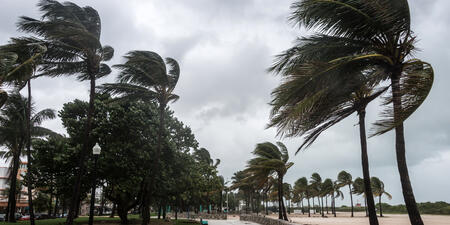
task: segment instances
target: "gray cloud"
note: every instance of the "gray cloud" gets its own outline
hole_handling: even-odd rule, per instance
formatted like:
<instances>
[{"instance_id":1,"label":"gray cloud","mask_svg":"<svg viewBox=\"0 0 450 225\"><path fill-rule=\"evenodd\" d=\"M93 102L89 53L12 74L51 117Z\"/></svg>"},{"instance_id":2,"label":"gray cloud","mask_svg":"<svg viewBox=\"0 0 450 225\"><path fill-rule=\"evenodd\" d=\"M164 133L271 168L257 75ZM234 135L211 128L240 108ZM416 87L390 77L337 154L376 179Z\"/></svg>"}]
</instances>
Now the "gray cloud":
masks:
<instances>
[{"instance_id":1,"label":"gray cloud","mask_svg":"<svg viewBox=\"0 0 450 225\"><path fill-rule=\"evenodd\" d=\"M276 141L274 129L265 129L270 109L268 105L271 90L277 86L280 79L267 73L266 68L270 66L274 55L289 47L297 36L306 35L305 31L293 27L287 23L290 1L251 0L247 1L197 0L193 1L135 0L125 2L120 0L73 0L80 5L89 4L98 10L102 18L102 42L115 47L115 56L110 65L119 63L126 52L137 49L156 51L164 57L173 57L179 61L181 68L181 76L176 92L181 96L180 100L171 106L177 116L192 128L201 145L210 150L213 157L221 159L220 171L228 180L236 170L243 169L256 143L266 141ZM436 77L432 92L424 104L406 123L407 157L414 189L418 201L450 201L450 197L444 194L450 187L450 181L443 179L450 168L450 109L448 97L450 47L448 41L450 17L447 11L450 7L450 2L446 0L415 0L410 2L413 26L421 51L415 53L417 57L430 62L434 66ZM356 116L352 116L325 132L308 150L293 154L301 142L301 138L283 139L289 148L294 165L287 174L286 180L291 183L302 176L309 177L312 172L319 172L324 177L336 178L338 172L344 169L352 173L354 177L361 176L359 136ZM385 181L387 190L395 197L389 203L403 203L396 163L393 132L384 135L368 139L371 174ZM88 84L78 82L72 78L63 77L54 79L44 78L33 82L34 99L39 108L53 108L59 110L63 104L76 98L88 99ZM0 44L6 43L9 37L20 35L14 26L20 15L38 17L36 1L22 0L4 0L0 9ZM380 108L375 102L368 109L368 126L378 118ZM59 119L44 124L59 132L65 132ZM111 82L115 77L114 73L100 82ZM341 203L348 204L348 197Z\"/></svg>"}]
</instances>

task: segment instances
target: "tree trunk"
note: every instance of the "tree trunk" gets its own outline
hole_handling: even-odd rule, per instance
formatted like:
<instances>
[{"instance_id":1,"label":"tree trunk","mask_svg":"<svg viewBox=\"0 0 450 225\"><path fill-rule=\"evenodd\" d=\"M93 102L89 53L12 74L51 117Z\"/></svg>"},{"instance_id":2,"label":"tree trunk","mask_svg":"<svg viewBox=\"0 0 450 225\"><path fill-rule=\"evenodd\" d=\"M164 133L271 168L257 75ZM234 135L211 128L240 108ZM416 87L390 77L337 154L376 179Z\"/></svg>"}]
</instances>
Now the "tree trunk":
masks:
<instances>
[{"instance_id":1,"label":"tree trunk","mask_svg":"<svg viewBox=\"0 0 450 225\"><path fill-rule=\"evenodd\" d=\"M364 191L366 198L366 214L368 211L370 225L379 225L376 213L374 200L370 180L369 163L368 159L367 142L366 138L365 119L365 108L361 108L363 109L358 110L359 120L360 137L361 149L361 154L363 174L364 186ZM353 212L353 205L352 210Z\"/></svg>"},{"instance_id":2,"label":"tree trunk","mask_svg":"<svg viewBox=\"0 0 450 225\"><path fill-rule=\"evenodd\" d=\"M162 207L160 204L158 207L158 220L161 219L161 215Z\"/></svg>"},{"instance_id":3,"label":"tree trunk","mask_svg":"<svg viewBox=\"0 0 450 225\"><path fill-rule=\"evenodd\" d=\"M59 198L60 197L56 196L55 204L53 216L56 217L57 215L58 210Z\"/></svg>"},{"instance_id":4,"label":"tree trunk","mask_svg":"<svg viewBox=\"0 0 450 225\"><path fill-rule=\"evenodd\" d=\"M324 206L323 201L323 197L321 197L321 211L322 217L325 217L324 212Z\"/></svg>"},{"instance_id":5,"label":"tree trunk","mask_svg":"<svg viewBox=\"0 0 450 225\"><path fill-rule=\"evenodd\" d=\"M31 146L31 105L32 101L31 90L31 77L27 82L28 96L27 125L27 175L32 172L32 165ZM30 221L30 225L35 225L35 218L33 205L32 196L32 185L33 181L31 176L26 176L27 180L27 192L29 209Z\"/></svg>"},{"instance_id":6,"label":"tree trunk","mask_svg":"<svg viewBox=\"0 0 450 225\"><path fill-rule=\"evenodd\" d=\"M312 197L312 204L314 212L315 215L316 213L316 208L314 202L314 197Z\"/></svg>"},{"instance_id":7,"label":"tree trunk","mask_svg":"<svg viewBox=\"0 0 450 225\"><path fill-rule=\"evenodd\" d=\"M113 203L112 210L111 211L110 218L114 218L116 209L116 205L117 204Z\"/></svg>"},{"instance_id":8,"label":"tree trunk","mask_svg":"<svg viewBox=\"0 0 450 225\"><path fill-rule=\"evenodd\" d=\"M410 221L412 225L422 225L424 224L420 215L412 188L409 176L406 160L406 150L405 143L403 122L398 124L395 128L396 140L396 152L398 169L400 176L403 196L408 213ZM391 78L393 101L394 115L394 121L400 121L402 112L400 82L401 69L400 69L394 73Z\"/></svg>"},{"instance_id":9,"label":"tree trunk","mask_svg":"<svg viewBox=\"0 0 450 225\"><path fill-rule=\"evenodd\" d=\"M308 197L307 201L308 199L308 217L311 217L310 208L310 200Z\"/></svg>"},{"instance_id":10,"label":"tree trunk","mask_svg":"<svg viewBox=\"0 0 450 225\"><path fill-rule=\"evenodd\" d=\"M17 177L19 166L20 158L19 160L20 155L20 151L21 147L19 147L19 151L18 149L14 154L13 159L13 166L12 171L10 175L10 184L8 202L8 211L9 209L8 216L8 222L16 222L15 214L16 210L16 197L17 181Z\"/></svg>"},{"instance_id":11,"label":"tree trunk","mask_svg":"<svg viewBox=\"0 0 450 225\"><path fill-rule=\"evenodd\" d=\"M331 202L332 206L331 204L332 210L332 212L334 216L335 218L336 216L335 201L335 197L334 192L333 190L332 197L332 204Z\"/></svg>"},{"instance_id":12,"label":"tree trunk","mask_svg":"<svg viewBox=\"0 0 450 225\"><path fill-rule=\"evenodd\" d=\"M349 183L348 187L349 185L349 191L351 203L351 217L354 217L354 209L352 195L351 189L351 185Z\"/></svg>"},{"instance_id":13,"label":"tree trunk","mask_svg":"<svg viewBox=\"0 0 450 225\"><path fill-rule=\"evenodd\" d=\"M117 205L117 212L119 216L121 223L122 224L128 224L127 212L128 210L120 204L121 205Z\"/></svg>"},{"instance_id":14,"label":"tree trunk","mask_svg":"<svg viewBox=\"0 0 450 225\"><path fill-rule=\"evenodd\" d=\"M280 175L278 175L278 205L279 219L281 220L283 219L283 215L282 210L283 210L282 205L282 180Z\"/></svg>"},{"instance_id":15,"label":"tree trunk","mask_svg":"<svg viewBox=\"0 0 450 225\"><path fill-rule=\"evenodd\" d=\"M328 203L328 197L327 195L325 199L326 201L325 200L326 205L326 213L329 214Z\"/></svg>"},{"instance_id":16,"label":"tree trunk","mask_svg":"<svg viewBox=\"0 0 450 225\"><path fill-rule=\"evenodd\" d=\"M90 89L89 104L89 108L87 113L86 128L85 126L84 141L83 146L79 156L78 166L79 166L78 174L77 174L70 205L69 212L66 222L66 225L73 225L73 221L77 213L76 212L79 205L80 197L81 185L82 177L85 171L85 159L89 152L89 150L92 146L90 132L91 132L92 122L94 114L95 107L94 103L95 99L95 85L96 81L95 74L91 73L90 76Z\"/></svg>"},{"instance_id":17,"label":"tree trunk","mask_svg":"<svg viewBox=\"0 0 450 225\"><path fill-rule=\"evenodd\" d=\"M380 217L383 217L382 211L381 198L381 194L379 197L379 203L380 213Z\"/></svg>"}]
</instances>

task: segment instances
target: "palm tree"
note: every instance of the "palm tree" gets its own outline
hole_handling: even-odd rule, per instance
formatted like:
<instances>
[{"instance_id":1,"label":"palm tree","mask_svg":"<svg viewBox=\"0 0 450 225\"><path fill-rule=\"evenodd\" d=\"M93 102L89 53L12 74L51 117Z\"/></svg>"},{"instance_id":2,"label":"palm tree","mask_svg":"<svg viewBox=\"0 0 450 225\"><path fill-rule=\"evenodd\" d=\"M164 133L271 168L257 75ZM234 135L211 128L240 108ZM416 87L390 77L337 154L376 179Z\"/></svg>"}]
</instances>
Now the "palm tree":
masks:
<instances>
[{"instance_id":1,"label":"palm tree","mask_svg":"<svg viewBox=\"0 0 450 225\"><path fill-rule=\"evenodd\" d=\"M283 178L287 171L293 164L293 162L289 162L289 156L288 151L285 145L281 142L277 142L276 145L269 142L265 142L257 144L255 149L253 153L256 157L250 160L248 168L249 171L268 171L277 175L278 187L277 185L278 195L279 215L279 219L288 220L284 203L283 198L284 194L283 187Z\"/></svg>"},{"instance_id":2,"label":"palm tree","mask_svg":"<svg viewBox=\"0 0 450 225\"><path fill-rule=\"evenodd\" d=\"M306 198L308 203L308 215L310 218L310 201L309 199L311 198L310 191L310 186L308 185L308 181L306 177L302 177L297 180L294 185L294 190L296 190L298 192L303 194L304 198ZM303 207L302 210L303 212Z\"/></svg>"},{"instance_id":3,"label":"palm tree","mask_svg":"<svg viewBox=\"0 0 450 225\"><path fill-rule=\"evenodd\" d=\"M352 188L352 193L358 195L363 195L365 202L365 206L366 216L368 216L367 205L367 199L365 195L365 193L364 180L362 178L358 177L353 181Z\"/></svg>"},{"instance_id":4,"label":"palm tree","mask_svg":"<svg viewBox=\"0 0 450 225\"><path fill-rule=\"evenodd\" d=\"M31 113L27 112L30 108L27 107L28 100L19 94L15 93L10 96L0 114L0 144L7 147L8 151L3 153L2 157L7 159L12 158L11 163L10 184L11 184L9 196L8 201L8 219L11 223L15 221L15 217L14 215L16 207L16 203L15 198L16 194L15 189L18 171L20 163L20 157L28 139L27 128L28 124L26 115L31 114L30 126L31 136L38 137L53 134L53 132L45 128L39 126L44 120L55 118L55 112L49 108L35 113L33 107L31 107Z\"/></svg>"},{"instance_id":5,"label":"palm tree","mask_svg":"<svg viewBox=\"0 0 450 225\"><path fill-rule=\"evenodd\" d=\"M351 189L352 183L353 183L351 174L350 174L345 171L341 171L338 175L337 181L339 186L344 187L342 186L347 186L349 187L349 191L351 203L351 217L354 217L354 211L352 195L352 187Z\"/></svg>"},{"instance_id":6,"label":"palm tree","mask_svg":"<svg viewBox=\"0 0 450 225\"><path fill-rule=\"evenodd\" d=\"M179 96L173 93L179 78L180 70L178 62L172 58L163 59L159 54L149 51L130 51L125 57L126 63L113 66L121 71L118 77L118 83L106 84L102 85L101 89L106 92L113 94L120 94L122 100L141 100L149 102L157 101L159 105L159 122L158 145L154 161L159 162L160 155L162 150L166 127L165 122L165 111L167 106L170 102L174 102L179 99ZM143 203L143 225L148 224L150 219L149 209L150 210L149 194L147 193ZM154 163L153 171L158 171L158 164ZM150 187L152 185L144 184Z\"/></svg>"},{"instance_id":7,"label":"palm tree","mask_svg":"<svg viewBox=\"0 0 450 225\"><path fill-rule=\"evenodd\" d=\"M323 196L324 197L326 198L326 202L325 200L327 213L328 215L328 196L332 194L334 192L333 187L333 181L331 179L327 178L328 179L325 179L321 186L321 188L322 194L321 192L322 198L322 212L323 211ZM324 216L324 212L323 212L322 213L322 216Z\"/></svg>"},{"instance_id":8,"label":"palm tree","mask_svg":"<svg viewBox=\"0 0 450 225\"><path fill-rule=\"evenodd\" d=\"M310 0L301 0L293 3L290 19L293 23L318 31L315 35L305 38L301 38L298 45L287 51L275 68L287 72L291 71L306 72L313 76L304 76L311 81L297 94L308 93L308 99L320 97L320 88L309 84L329 82L334 83L340 83L345 80L354 80L356 72L372 71L370 82L380 84L386 80L390 80L391 95L384 103L387 109L382 115L386 117L376 123L378 129L374 135L379 135L394 129L396 134L396 145L397 164L401 180L403 194L410 220L413 225L422 225L423 223L418 210L409 177L405 155L405 143L403 122L424 102L432 87L434 76L433 69L429 63L414 58L415 45L416 38L411 29L411 18L408 1L404 0L395 1L385 0L357 0L353 1L341 0L324 1Z\"/></svg>"},{"instance_id":9,"label":"palm tree","mask_svg":"<svg viewBox=\"0 0 450 225\"><path fill-rule=\"evenodd\" d=\"M321 176L317 173L314 173L311 175L310 182L313 195L314 196L317 197L319 208L319 212L321 212L320 198L321 190L322 180ZM313 207L314 205L314 197L313 198Z\"/></svg>"},{"instance_id":10,"label":"palm tree","mask_svg":"<svg viewBox=\"0 0 450 225\"><path fill-rule=\"evenodd\" d=\"M382 210L381 198L384 193L388 198L388 199L392 199L392 195L385 191L384 187L384 183L378 178L376 177L372 177L371 180L372 188L374 192L374 196L377 196L379 199L379 203L380 217L383 217Z\"/></svg>"},{"instance_id":11,"label":"palm tree","mask_svg":"<svg viewBox=\"0 0 450 225\"><path fill-rule=\"evenodd\" d=\"M333 189L332 194L332 205L334 217L336 217L336 213L335 202L336 198L342 197L341 198L342 201L344 199L344 195L342 191L339 189L341 188L339 184L338 184L336 180L333 184L332 189Z\"/></svg>"},{"instance_id":12,"label":"palm tree","mask_svg":"<svg viewBox=\"0 0 450 225\"><path fill-rule=\"evenodd\" d=\"M9 44L0 47L0 51L13 52L18 55L15 64L15 69L9 73L9 76L14 76L21 89L26 84L28 90L27 131L27 162L27 170L32 171L31 142L31 128L30 124L31 118L30 114L32 105L31 90L31 80L36 70L42 55L46 50L46 47L40 44L40 40L33 38L12 38ZM32 192L33 182L31 176L27 176L27 189L28 201L30 216L30 224L33 225L35 224L34 212L32 198Z\"/></svg>"},{"instance_id":13,"label":"palm tree","mask_svg":"<svg viewBox=\"0 0 450 225\"><path fill-rule=\"evenodd\" d=\"M23 16L20 20L18 24L20 30L33 33L43 38L48 48L43 60L40 75L52 76L69 75L76 75L78 80L82 81L89 80L90 86L89 105L84 136L84 141L80 154L78 163L79 167L78 174L72 195L69 213L66 223L72 225L76 209L79 202L81 183L81 177L85 169L85 159L93 145L94 145L91 134L94 106L96 79L108 75L111 71L110 67L101 62L110 60L113 56L114 52L113 48L109 46L102 46L100 41L101 29L101 22L99 14L96 10L89 6L81 7L71 2L67 2L61 3L54 0L41 0L38 5L40 10L43 14L41 20Z\"/></svg>"}]
</instances>

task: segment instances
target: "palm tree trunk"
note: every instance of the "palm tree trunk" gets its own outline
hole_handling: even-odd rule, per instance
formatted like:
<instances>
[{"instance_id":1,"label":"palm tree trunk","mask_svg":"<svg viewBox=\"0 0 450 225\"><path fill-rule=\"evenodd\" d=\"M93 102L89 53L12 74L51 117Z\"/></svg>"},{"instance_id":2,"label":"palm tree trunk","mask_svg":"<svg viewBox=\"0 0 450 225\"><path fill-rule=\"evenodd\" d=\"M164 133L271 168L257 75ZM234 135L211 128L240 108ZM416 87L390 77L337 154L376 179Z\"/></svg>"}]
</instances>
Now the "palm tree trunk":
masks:
<instances>
[{"instance_id":1,"label":"palm tree trunk","mask_svg":"<svg viewBox=\"0 0 450 225\"><path fill-rule=\"evenodd\" d=\"M322 217L325 217L324 212L324 206L323 201L323 197L321 197L321 211Z\"/></svg>"},{"instance_id":2,"label":"palm tree trunk","mask_svg":"<svg viewBox=\"0 0 450 225\"><path fill-rule=\"evenodd\" d=\"M325 200L326 206L326 213L329 214L328 203L328 194L325 199L326 201Z\"/></svg>"},{"instance_id":3,"label":"palm tree trunk","mask_svg":"<svg viewBox=\"0 0 450 225\"><path fill-rule=\"evenodd\" d=\"M311 217L310 210L310 200L308 197L308 217Z\"/></svg>"},{"instance_id":4,"label":"palm tree trunk","mask_svg":"<svg viewBox=\"0 0 450 225\"><path fill-rule=\"evenodd\" d=\"M380 213L380 217L383 217L382 211L381 198L381 194L379 197L379 203Z\"/></svg>"},{"instance_id":5,"label":"palm tree trunk","mask_svg":"<svg viewBox=\"0 0 450 225\"><path fill-rule=\"evenodd\" d=\"M351 189L351 185L349 183L348 187L349 185L349 191L351 202L351 217L354 217L354 211L353 202Z\"/></svg>"},{"instance_id":6,"label":"palm tree trunk","mask_svg":"<svg viewBox=\"0 0 450 225\"><path fill-rule=\"evenodd\" d=\"M32 100L31 91L31 79L28 79L27 83L28 95L28 104L27 109L28 107L27 116L27 169L28 173L27 174L32 172L32 167L31 146L31 104ZM27 190L28 200L30 219L30 225L35 225L35 218L33 205L32 196L32 182L31 176L26 176L27 180Z\"/></svg>"},{"instance_id":7,"label":"palm tree trunk","mask_svg":"<svg viewBox=\"0 0 450 225\"><path fill-rule=\"evenodd\" d=\"M334 192L333 190L332 201L332 207L331 205L332 209L332 212L334 215L335 218L336 216L335 199Z\"/></svg>"},{"instance_id":8,"label":"palm tree trunk","mask_svg":"<svg viewBox=\"0 0 450 225\"><path fill-rule=\"evenodd\" d=\"M321 208L320 197L318 196L317 195L318 205L319 214L322 214Z\"/></svg>"},{"instance_id":9,"label":"palm tree trunk","mask_svg":"<svg viewBox=\"0 0 450 225\"><path fill-rule=\"evenodd\" d=\"M8 216L8 222L16 222L15 216L16 208L16 199L17 179L17 175L19 167L20 161L20 152L21 146L19 146L18 150L17 150L12 154L14 154L13 159L13 167L10 176L10 184L8 202L8 211L9 209Z\"/></svg>"},{"instance_id":10,"label":"palm tree trunk","mask_svg":"<svg viewBox=\"0 0 450 225\"><path fill-rule=\"evenodd\" d=\"M283 211L282 204L282 181L280 176L278 174L278 205L279 219L283 219L283 218L282 209Z\"/></svg>"},{"instance_id":11,"label":"palm tree trunk","mask_svg":"<svg viewBox=\"0 0 450 225\"><path fill-rule=\"evenodd\" d=\"M84 141L82 149L80 153L78 164L79 168L74 187L70 205L69 212L66 222L66 225L73 225L73 221L77 213L76 212L79 205L80 198L81 184L81 179L85 171L85 159L89 152L89 148L93 147L92 146L90 134L91 130L95 107L94 103L95 99L95 85L96 81L95 74L91 73L90 76L90 88L89 105L84 136Z\"/></svg>"},{"instance_id":12,"label":"palm tree trunk","mask_svg":"<svg viewBox=\"0 0 450 225\"><path fill-rule=\"evenodd\" d=\"M314 202L314 197L312 197L312 204L314 212L315 215L316 213L316 208Z\"/></svg>"},{"instance_id":13,"label":"palm tree trunk","mask_svg":"<svg viewBox=\"0 0 450 225\"><path fill-rule=\"evenodd\" d=\"M377 225L379 224L377 219L374 200L373 198L373 194L370 181L369 164L368 158L367 145L365 125L365 112L366 114L364 107L358 111L359 117L360 139L361 147L361 154L363 174L364 186L364 190L366 198L367 212L368 212L370 225ZM352 216L353 214L353 204L352 206Z\"/></svg>"},{"instance_id":14,"label":"palm tree trunk","mask_svg":"<svg viewBox=\"0 0 450 225\"><path fill-rule=\"evenodd\" d=\"M398 169L400 176L402 188L403 195L405 203L408 213L410 221L412 225L422 225L424 224L420 215L412 188L409 176L406 160L406 152L404 132L403 122L398 124L395 128L396 140L396 153ZM399 70L394 72L391 78L393 100L394 116L394 121L400 121L402 112L401 98L400 87L400 79L401 69L397 69Z\"/></svg>"}]
</instances>

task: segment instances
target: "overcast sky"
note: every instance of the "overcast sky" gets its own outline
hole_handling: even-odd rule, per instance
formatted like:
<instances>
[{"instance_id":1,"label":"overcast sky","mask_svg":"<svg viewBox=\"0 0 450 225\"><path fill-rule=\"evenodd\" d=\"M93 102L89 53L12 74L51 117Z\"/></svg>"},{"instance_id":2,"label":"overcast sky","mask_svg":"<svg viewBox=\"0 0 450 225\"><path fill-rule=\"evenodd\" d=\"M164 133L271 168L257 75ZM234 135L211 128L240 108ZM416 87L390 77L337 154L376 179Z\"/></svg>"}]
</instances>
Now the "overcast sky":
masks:
<instances>
[{"instance_id":1,"label":"overcast sky","mask_svg":"<svg viewBox=\"0 0 450 225\"><path fill-rule=\"evenodd\" d=\"M182 98L171 106L178 118L191 127L201 146L207 148L214 158L221 158L220 173L229 180L234 172L243 169L257 142L276 141L274 129L265 129L269 116L270 91L279 84L279 79L266 72L276 54L291 46L296 37L306 35L305 31L291 26L287 22L291 1L261 0L171 0L127 0L73 0L81 6L89 5L98 10L102 20L102 43L114 46L115 56L110 65L122 62L121 56L131 50L149 50L157 52L164 57L173 57L180 63L181 75L175 92ZM413 29L418 37L418 47L422 50L415 55L432 64L435 72L435 82L431 93L425 103L405 124L406 134L407 157L411 179L417 201L450 201L450 180L447 175L450 170L450 110L448 88L450 77L450 48L448 44L450 21L450 0L411 0ZM362 176L358 127L356 115L352 116L326 132L307 150L294 156L295 151L301 142L300 138L281 140L290 148L291 159L295 164L288 172L285 180L290 183L303 176L309 177L314 171L320 173L323 179L328 178L336 179L338 172L345 169L355 177ZM395 155L393 131L382 136L369 139L368 144L371 175L380 177L385 183L385 189L393 195L393 200L383 199L391 204L403 203ZM54 79L43 78L33 82L33 95L38 109L49 108L60 110L63 104L76 98L88 100L88 82L81 83L72 78L63 77ZM35 0L2 0L0 11L0 44L5 44L10 37L18 36L15 25L19 16L40 17ZM369 123L374 122L379 112L379 105L371 104L367 114ZM43 125L61 133L66 133L58 118ZM101 79L100 83L114 81L116 73L114 71L109 77ZM349 204L347 195L342 204ZM359 203L363 202L362 198L356 198Z\"/></svg>"}]
</instances>

